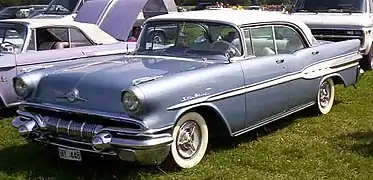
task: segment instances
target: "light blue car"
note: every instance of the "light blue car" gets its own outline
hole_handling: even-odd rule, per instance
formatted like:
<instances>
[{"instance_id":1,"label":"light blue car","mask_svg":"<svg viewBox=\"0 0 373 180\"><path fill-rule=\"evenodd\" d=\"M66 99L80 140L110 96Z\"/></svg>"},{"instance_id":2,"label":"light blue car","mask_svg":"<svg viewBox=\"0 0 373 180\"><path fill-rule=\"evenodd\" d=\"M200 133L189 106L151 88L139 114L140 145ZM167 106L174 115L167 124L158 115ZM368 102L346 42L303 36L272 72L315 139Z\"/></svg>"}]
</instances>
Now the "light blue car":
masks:
<instances>
[{"instance_id":1,"label":"light blue car","mask_svg":"<svg viewBox=\"0 0 373 180\"><path fill-rule=\"evenodd\" d=\"M346 87L356 84L359 70L358 62L362 57L358 50L361 42L357 39L338 42L318 42L312 35L308 26L284 14L261 11L227 10L186 12L157 16L147 20L137 43L137 49L133 55L111 55L102 57L88 58L87 62L62 65L22 74L13 79L15 91L23 100L18 111L19 116L14 119L12 123L22 136L30 141L48 145L56 149L56 154L63 159L83 161L86 153L117 157L125 161L137 162L141 164L164 164L184 168L195 167L205 155L209 138L215 136L237 136L296 112L307 108L321 114L328 114L332 107L335 95L335 85L341 84ZM148 32L167 27L168 32L175 31L161 42Z\"/></svg>"}]
</instances>

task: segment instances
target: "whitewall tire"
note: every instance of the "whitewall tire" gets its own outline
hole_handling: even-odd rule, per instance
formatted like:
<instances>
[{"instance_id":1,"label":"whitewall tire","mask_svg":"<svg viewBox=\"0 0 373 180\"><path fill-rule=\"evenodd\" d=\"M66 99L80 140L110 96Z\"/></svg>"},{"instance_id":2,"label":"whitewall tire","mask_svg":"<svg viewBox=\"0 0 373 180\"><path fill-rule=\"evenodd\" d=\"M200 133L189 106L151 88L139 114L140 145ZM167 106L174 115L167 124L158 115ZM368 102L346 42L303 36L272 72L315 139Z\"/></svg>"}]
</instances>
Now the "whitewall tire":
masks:
<instances>
[{"instance_id":1,"label":"whitewall tire","mask_svg":"<svg viewBox=\"0 0 373 180\"><path fill-rule=\"evenodd\" d=\"M329 79L326 79L320 84L319 89L317 95L317 102L316 107L318 112L322 114L326 114L330 112L332 108L334 102L335 94L335 89L333 80L331 78L327 78Z\"/></svg>"},{"instance_id":2,"label":"whitewall tire","mask_svg":"<svg viewBox=\"0 0 373 180\"><path fill-rule=\"evenodd\" d=\"M172 134L174 140L171 146L170 160L174 162L171 163L175 165L182 168L191 168L197 165L203 158L206 152L208 144L208 128L206 123L203 117L199 114L195 112L189 112L184 115L179 119L174 128Z\"/></svg>"}]
</instances>

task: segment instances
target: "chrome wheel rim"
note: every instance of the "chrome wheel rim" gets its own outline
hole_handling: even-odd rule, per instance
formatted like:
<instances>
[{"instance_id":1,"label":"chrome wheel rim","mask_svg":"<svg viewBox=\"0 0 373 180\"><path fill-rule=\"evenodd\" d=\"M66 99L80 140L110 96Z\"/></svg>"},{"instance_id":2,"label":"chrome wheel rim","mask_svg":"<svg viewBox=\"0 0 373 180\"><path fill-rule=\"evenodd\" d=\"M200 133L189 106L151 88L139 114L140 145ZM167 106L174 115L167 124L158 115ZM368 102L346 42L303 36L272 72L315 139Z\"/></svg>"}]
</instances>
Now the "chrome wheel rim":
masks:
<instances>
[{"instance_id":1,"label":"chrome wheel rim","mask_svg":"<svg viewBox=\"0 0 373 180\"><path fill-rule=\"evenodd\" d=\"M202 133L200 127L193 121L185 121L187 122L183 123L179 130L176 141L176 148L178 153L181 157L185 159L189 159L195 156L199 150L202 140Z\"/></svg>"},{"instance_id":2,"label":"chrome wheel rim","mask_svg":"<svg viewBox=\"0 0 373 180\"><path fill-rule=\"evenodd\" d=\"M331 97L331 87L329 83L328 82L324 82L321 86L319 92L319 103L322 108L323 108L327 107L330 103Z\"/></svg>"}]
</instances>

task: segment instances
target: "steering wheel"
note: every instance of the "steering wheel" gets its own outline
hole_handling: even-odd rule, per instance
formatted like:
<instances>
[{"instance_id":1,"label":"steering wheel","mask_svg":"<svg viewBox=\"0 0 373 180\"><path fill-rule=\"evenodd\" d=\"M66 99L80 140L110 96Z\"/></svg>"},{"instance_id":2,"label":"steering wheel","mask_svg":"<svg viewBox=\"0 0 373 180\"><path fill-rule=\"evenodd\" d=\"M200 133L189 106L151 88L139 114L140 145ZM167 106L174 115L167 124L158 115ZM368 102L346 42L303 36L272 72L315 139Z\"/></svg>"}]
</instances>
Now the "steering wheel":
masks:
<instances>
[{"instance_id":1,"label":"steering wheel","mask_svg":"<svg viewBox=\"0 0 373 180\"><path fill-rule=\"evenodd\" d=\"M226 41L222 40L218 40L218 41L213 42L211 46L211 49L215 51L222 52L224 52L224 54L231 52L233 55L234 56L240 56L240 52L237 47Z\"/></svg>"}]
</instances>

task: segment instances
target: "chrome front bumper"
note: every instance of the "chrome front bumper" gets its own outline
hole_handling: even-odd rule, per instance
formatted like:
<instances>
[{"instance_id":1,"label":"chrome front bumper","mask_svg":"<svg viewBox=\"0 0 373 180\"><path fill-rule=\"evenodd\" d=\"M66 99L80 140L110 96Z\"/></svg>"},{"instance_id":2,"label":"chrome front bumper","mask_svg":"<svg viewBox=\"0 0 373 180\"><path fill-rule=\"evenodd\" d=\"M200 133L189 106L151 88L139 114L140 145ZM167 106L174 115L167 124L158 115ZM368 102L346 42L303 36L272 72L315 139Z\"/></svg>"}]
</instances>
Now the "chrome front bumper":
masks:
<instances>
[{"instance_id":1,"label":"chrome front bumper","mask_svg":"<svg viewBox=\"0 0 373 180\"><path fill-rule=\"evenodd\" d=\"M80 126L76 126L77 123L69 120L67 124L59 120L54 126L55 132L51 131L51 123L48 123L48 119L40 115L20 110L16 112L20 115L12 121L13 127L17 128L21 136L30 141L53 146L79 150L85 152L93 153L105 156L116 156L125 161L135 162L146 165L155 165L159 164L165 160L169 153L171 144L173 139L170 133L163 132L161 133L154 133L154 131L131 130L118 127L105 127L100 125L85 127L84 124Z\"/></svg>"}]
</instances>

